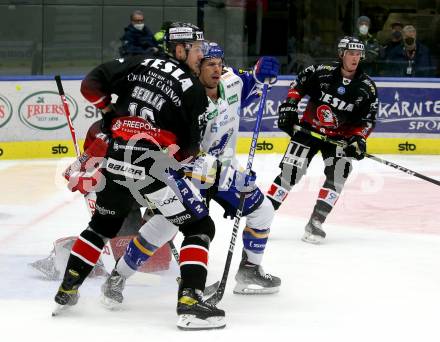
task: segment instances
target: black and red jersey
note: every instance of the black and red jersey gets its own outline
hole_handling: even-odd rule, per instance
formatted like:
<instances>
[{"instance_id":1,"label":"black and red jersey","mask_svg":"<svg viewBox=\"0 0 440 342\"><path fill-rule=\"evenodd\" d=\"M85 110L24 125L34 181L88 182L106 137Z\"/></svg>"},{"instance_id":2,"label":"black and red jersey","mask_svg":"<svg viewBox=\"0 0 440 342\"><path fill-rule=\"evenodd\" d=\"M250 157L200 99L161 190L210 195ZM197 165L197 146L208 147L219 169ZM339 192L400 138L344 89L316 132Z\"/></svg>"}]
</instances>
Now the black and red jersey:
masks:
<instances>
[{"instance_id":1,"label":"black and red jersey","mask_svg":"<svg viewBox=\"0 0 440 342\"><path fill-rule=\"evenodd\" d=\"M176 135L179 147L188 154L192 154L198 151L200 143L204 130L204 114L208 104L205 90L198 78L194 76L187 65L167 56L161 55L151 57L139 56L118 59L100 65L91 71L82 82L81 89L83 96L98 108L102 109L109 105L113 94L117 95L117 99L114 105L117 114L127 116L138 116L146 119L157 127L171 132Z\"/></svg>"},{"instance_id":2,"label":"black and red jersey","mask_svg":"<svg viewBox=\"0 0 440 342\"><path fill-rule=\"evenodd\" d=\"M359 67L354 77L350 80L342 77L340 64L333 65L311 65L299 73L296 80L291 84L288 95L288 100L294 100L298 102L303 96L309 96L309 100L301 121L311 126L314 130L332 137L347 138L357 135L367 138L374 127L378 105L377 91L375 83Z\"/></svg>"}]
</instances>

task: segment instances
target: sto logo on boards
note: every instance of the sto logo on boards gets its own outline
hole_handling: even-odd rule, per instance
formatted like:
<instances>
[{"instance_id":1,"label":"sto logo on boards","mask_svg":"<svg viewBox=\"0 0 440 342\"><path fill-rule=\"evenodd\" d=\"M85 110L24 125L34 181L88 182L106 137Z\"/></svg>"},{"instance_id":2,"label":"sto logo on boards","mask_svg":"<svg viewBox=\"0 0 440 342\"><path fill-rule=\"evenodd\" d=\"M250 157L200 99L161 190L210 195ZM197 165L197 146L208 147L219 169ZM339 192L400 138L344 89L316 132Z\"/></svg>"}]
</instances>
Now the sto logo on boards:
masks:
<instances>
[{"instance_id":1,"label":"sto logo on boards","mask_svg":"<svg viewBox=\"0 0 440 342\"><path fill-rule=\"evenodd\" d=\"M259 143L257 143L257 150L260 151L264 151L268 150L269 151L273 150L274 147L272 143L269 142L269 143L264 140L263 142Z\"/></svg>"},{"instance_id":2,"label":"sto logo on boards","mask_svg":"<svg viewBox=\"0 0 440 342\"><path fill-rule=\"evenodd\" d=\"M64 146L60 144L56 146L52 146L52 154L67 154L69 150L67 146Z\"/></svg>"},{"instance_id":3,"label":"sto logo on boards","mask_svg":"<svg viewBox=\"0 0 440 342\"><path fill-rule=\"evenodd\" d=\"M398 150L401 151L415 151L416 149L416 145L414 144L412 144L407 141L404 143L400 143L398 146Z\"/></svg>"}]
</instances>

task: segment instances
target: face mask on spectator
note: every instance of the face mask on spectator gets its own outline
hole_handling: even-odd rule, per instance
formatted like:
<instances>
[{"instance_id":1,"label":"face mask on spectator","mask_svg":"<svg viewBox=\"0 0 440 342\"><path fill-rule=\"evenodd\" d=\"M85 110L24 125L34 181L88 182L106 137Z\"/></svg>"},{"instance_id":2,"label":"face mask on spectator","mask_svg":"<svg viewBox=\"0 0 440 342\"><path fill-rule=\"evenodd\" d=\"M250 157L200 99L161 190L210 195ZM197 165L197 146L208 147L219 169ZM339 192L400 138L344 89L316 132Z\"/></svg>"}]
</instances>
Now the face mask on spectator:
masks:
<instances>
[{"instance_id":1,"label":"face mask on spectator","mask_svg":"<svg viewBox=\"0 0 440 342\"><path fill-rule=\"evenodd\" d=\"M404 43L406 47L406 48L410 49L415 48L415 42L416 42L415 38L409 37L408 37L404 39Z\"/></svg>"},{"instance_id":2,"label":"face mask on spectator","mask_svg":"<svg viewBox=\"0 0 440 342\"><path fill-rule=\"evenodd\" d=\"M133 24L133 25L136 29L141 31L141 29L142 31L144 27L144 23L139 23L141 24Z\"/></svg>"},{"instance_id":3,"label":"face mask on spectator","mask_svg":"<svg viewBox=\"0 0 440 342\"><path fill-rule=\"evenodd\" d=\"M359 26L359 31L361 35L366 35L368 33L369 27L366 25L364 24Z\"/></svg>"},{"instance_id":4,"label":"face mask on spectator","mask_svg":"<svg viewBox=\"0 0 440 342\"><path fill-rule=\"evenodd\" d=\"M396 40L400 40L402 36L402 33L399 31L393 31L392 34L392 38Z\"/></svg>"}]
</instances>

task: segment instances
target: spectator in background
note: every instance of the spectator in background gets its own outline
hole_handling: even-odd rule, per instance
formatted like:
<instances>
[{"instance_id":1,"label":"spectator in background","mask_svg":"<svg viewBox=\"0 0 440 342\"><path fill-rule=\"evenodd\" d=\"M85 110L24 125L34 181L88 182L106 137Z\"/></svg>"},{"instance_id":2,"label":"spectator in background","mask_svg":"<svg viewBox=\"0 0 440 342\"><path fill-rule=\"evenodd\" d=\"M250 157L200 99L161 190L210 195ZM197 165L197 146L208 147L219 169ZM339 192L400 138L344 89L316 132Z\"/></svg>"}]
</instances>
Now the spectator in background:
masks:
<instances>
[{"instance_id":1,"label":"spectator in background","mask_svg":"<svg viewBox=\"0 0 440 342\"><path fill-rule=\"evenodd\" d=\"M157 45L158 45L153 36L153 34L150 30L144 23L144 16L143 12L139 10L132 11L130 18L130 24L123 30L125 30L124 34L121 38L122 45L120 48L120 56L123 57L138 55L150 54L157 50Z\"/></svg>"},{"instance_id":2,"label":"spectator in background","mask_svg":"<svg viewBox=\"0 0 440 342\"><path fill-rule=\"evenodd\" d=\"M387 76L418 77L429 77L435 76L435 63L433 63L429 48L417 40L417 33L415 27L411 25L406 25L402 30L402 39L401 43L390 50L386 62Z\"/></svg>"},{"instance_id":3,"label":"spectator in background","mask_svg":"<svg viewBox=\"0 0 440 342\"><path fill-rule=\"evenodd\" d=\"M386 42L384 46L384 59L388 59L387 58L390 52L394 47L399 46L401 45L402 41L402 34L403 24L400 22L395 22L391 24L391 33L389 38Z\"/></svg>"},{"instance_id":4,"label":"spectator in background","mask_svg":"<svg viewBox=\"0 0 440 342\"><path fill-rule=\"evenodd\" d=\"M360 16L357 20L355 37L356 37L365 44L365 58L362 63L364 71L369 75L373 75L373 76L378 74L378 66L377 62L379 57L380 51L380 46L376 38L373 37L369 32L371 25L371 20L366 16Z\"/></svg>"}]
</instances>

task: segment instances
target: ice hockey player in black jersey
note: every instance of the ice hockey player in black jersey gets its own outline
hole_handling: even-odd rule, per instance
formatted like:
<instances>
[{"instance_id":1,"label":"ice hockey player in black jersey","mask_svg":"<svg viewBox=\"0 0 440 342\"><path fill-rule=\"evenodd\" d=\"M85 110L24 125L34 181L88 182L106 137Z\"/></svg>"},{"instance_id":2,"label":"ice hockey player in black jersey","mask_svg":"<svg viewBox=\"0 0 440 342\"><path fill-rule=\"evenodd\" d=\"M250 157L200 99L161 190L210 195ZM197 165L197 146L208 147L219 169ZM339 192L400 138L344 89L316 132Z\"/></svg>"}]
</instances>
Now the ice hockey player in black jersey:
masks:
<instances>
[{"instance_id":1,"label":"ice hockey player in black jersey","mask_svg":"<svg viewBox=\"0 0 440 342\"><path fill-rule=\"evenodd\" d=\"M180 258L181 281L178 296L177 313L179 317L178 327L186 329L212 329L225 327L225 312L204 302L201 296L206 282L209 245L214 236L215 227L203 200L180 169L181 165L175 159L188 161L197 157L205 123L204 114L208 103L204 89L197 77L206 46L202 31L196 26L186 23L172 23L165 34L166 56L139 56L112 61L98 66L85 77L81 86L82 95L103 112L103 132L79 158L73 169L80 167L74 178L80 182L85 169L90 174L88 161L94 159L92 166L99 164L104 182L99 182L101 189L89 189L97 192L96 208L87 228L83 231L73 245L62 283L55 297L55 302L59 305L54 313L77 302L79 296L78 289L98 260L105 243L117 234L123 221L136 201L142 206L147 206L146 199L157 207L160 213L179 228L184 236ZM117 101L113 104L111 100L112 93L118 95ZM141 246L147 249L151 246Z\"/></svg>"},{"instance_id":2,"label":"ice hockey player in black jersey","mask_svg":"<svg viewBox=\"0 0 440 342\"><path fill-rule=\"evenodd\" d=\"M366 151L366 140L374 127L378 102L375 83L363 72L359 64L365 53L364 45L357 39L352 37L343 37L338 44L338 52L339 62L334 65L312 65L302 71L291 85L285 102L280 105L278 124L279 128L291 136L291 140L280 164L281 172L275 179L268 192L268 196L277 210L292 188L306 172L313 157L320 151L325 163L325 181L319 192L317 201L305 230L302 240L311 243L321 243L326 235L322 228L322 224L335 205L352 168L352 157L361 161ZM300 125L308 129L328 136L336 140L341 139L346 141L348 146L344 149L317 139L309 135L294 130L294 125ZM297 106L300 100L306 95L310 97L301 121L298 119Z\"/></svg>"}]
</instances>

